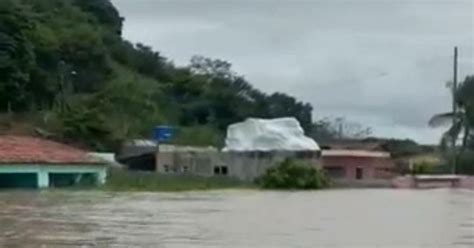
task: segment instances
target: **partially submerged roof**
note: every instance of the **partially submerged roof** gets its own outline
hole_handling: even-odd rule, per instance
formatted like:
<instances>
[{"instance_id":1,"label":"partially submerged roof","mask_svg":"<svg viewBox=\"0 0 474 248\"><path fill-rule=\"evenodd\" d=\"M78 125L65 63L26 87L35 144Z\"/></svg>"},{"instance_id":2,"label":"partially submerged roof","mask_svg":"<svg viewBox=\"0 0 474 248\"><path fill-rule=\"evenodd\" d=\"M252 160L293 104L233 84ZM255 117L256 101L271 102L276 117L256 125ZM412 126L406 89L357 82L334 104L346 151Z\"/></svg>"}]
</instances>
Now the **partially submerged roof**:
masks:
<instances>
[{"instance_id":1,"label":"partially submerged roof","mask_svg":"<svg viewBox=\"0 0 474 248\"><path fill-rule=\"evenodd\" d=\"M147 156L155 154L158 146L156 142L152 140L141 139L137 139L135 140L131 140L124 143L121 148L116 157L118 161L122 162L128 159L136 157Z\"/></svg>"},{"instance_id":2,"label":"partially submerged roof","mask_svg":"<svg viewBox=\"0 0 474 248\"><path fill-rule=\"evenodd\" d=\"M80 164L88 165L97 164L104 164L104 162L88 155L85 151L66 145L52 141L28 136L22 136L7 135L3 136L0 136L0 164L59 164L63 165Z\"/></svg>"},{"instance_id":3,"label":"partially submerged roof","mask_svg":"<svg viewBox=\"0 0 474 248\"><path fill-rule=\"evenodd\" d=\"M390 153L386 152L377 151L359 150L348 150L340 149L334 150L330 149L332 150L322 150L322 157L361 157L382 158L391 158Z\"/></svg>"},{"instance_id":4,"label":"partially submerged roof","mask_svg":"<svg viewBox=\"0 0 474 248\"><path fill-rule=\"evenodd\" d=\"M229 126L227 131L226 144L224 151L234 151L238 152L257 151L316 151L320 150L319 146L312 138L305 136L304 132L299 122L295 118L287 117L288 118L266 119L262 119L250 118L242 122L236 123Z\"/></svg>"}]
</instances>

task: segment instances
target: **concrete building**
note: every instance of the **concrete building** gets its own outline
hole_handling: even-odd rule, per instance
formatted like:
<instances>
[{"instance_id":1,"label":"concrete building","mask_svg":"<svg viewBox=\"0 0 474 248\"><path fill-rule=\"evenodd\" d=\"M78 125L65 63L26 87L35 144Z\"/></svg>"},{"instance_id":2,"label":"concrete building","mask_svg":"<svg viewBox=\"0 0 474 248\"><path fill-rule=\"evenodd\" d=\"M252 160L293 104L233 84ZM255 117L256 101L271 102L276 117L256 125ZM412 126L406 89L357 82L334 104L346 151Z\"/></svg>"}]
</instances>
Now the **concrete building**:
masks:
<instances>
[{"instance_id":1,"label":"concrete building","mask_svg":"<svg viewBox=\"0 0 474 248\"><path fill-rule=\"evenodd\" d=\"M342 150L340 149L336 150L330 149L332 150L323 150L322 153L321 163L324 168L332 178L349 181L367 181L380 179L385 180L393 178L394 174L393 171L394 163L389 153L380 151L354 150Z\"/></svg>"},{"instance_id":2,"label":"concrete building","mask_svg":"<svg viewBox=\"0 0 474 248\"><path fill-rule=\"evenodd\" d=\"M246 181L251 181L260 176L269 168L276 165L287 158L292 158L305 161L309 165L317 166L319 159L319 151L253 151L241 152L231 151L221 152L217 149L213 147L198 147L167 145L160 145L156 154L156 171L160 173L171 174L190 174L202 176L224 176L236 178Z\"/></svg>"},{"instance_id":3,"label":"concrete building","mask_svg":"<svg viewBox=\"0 0 474 248\"><path fill-rule=\"evenodd\" d=\"M65 145L51 141L38 138L22 136L8 136L0 136L0 188L22 187L37 188L52 187L69 186L77 184L101 184L105 183L106 177L106 162L90 156L84 151Z\"/></svg>"},{"instance_id":4,"label":"concrete building","mask_svg":"<svg viewBox=\"0 0 474 248\"><path fill-rule=\"evenodd\" d=\"M156 171L160 173L171 174L190 174L204 176L212 176L214 171L214 167L222 164L219 151L213 147L198 147L188 146L166 145L159 145L155 155L156 159Z\"/></svg>"},{"instance_id":5,"label":"concrete building","mask_svg":"<svg viewBox=\"0 0 474 248\"><path fill-rule=\"evenodd\" d=\"M226 139L226 146L220 151L213 147L199 147L164 145L159 145L155 156L156 160L156 171L162 173L182 174L186 173L204 176L224 176L237 178L246 181L252 181L263 174L267 169L278 164L287 158L291 158L305 161L310 166L318 166L320 151L318 144L312 139L306 136L298 121L294 118L260 119L250 118L245 121L233 124L228 127Z\"/></svg>"}]
</instances>

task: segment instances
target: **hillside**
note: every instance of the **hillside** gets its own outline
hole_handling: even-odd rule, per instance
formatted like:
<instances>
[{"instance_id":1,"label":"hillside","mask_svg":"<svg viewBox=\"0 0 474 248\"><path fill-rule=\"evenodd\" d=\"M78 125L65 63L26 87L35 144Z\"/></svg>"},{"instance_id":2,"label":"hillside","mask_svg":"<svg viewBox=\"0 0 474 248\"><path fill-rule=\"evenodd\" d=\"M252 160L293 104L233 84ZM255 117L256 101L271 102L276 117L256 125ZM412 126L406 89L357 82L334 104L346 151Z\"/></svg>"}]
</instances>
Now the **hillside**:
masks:
<instances>
[{"instance_id":1,"label":"hillside","mask_svg":"<svg viewBox=\"0 0 474 248\"><path fill-rule=\"evenodd\" d=\"M179 127L177 142L201 145L221 145L224 130L228 124L242 120L247 117L271 117L292 116L297 118L308 133L312 125L312 106L284 93L267 94L255 88L241 75L233 71L229 62L200 56L193 57L187 67L174 66L172 61L150 47L142 44L133 44L121 37L123 19L109 0L1 0L0 7L0 132L39 132L54 138L99 150L109 150L125 139L149 136L154 125L167 124Z\"/></svg>"}]
</instances>

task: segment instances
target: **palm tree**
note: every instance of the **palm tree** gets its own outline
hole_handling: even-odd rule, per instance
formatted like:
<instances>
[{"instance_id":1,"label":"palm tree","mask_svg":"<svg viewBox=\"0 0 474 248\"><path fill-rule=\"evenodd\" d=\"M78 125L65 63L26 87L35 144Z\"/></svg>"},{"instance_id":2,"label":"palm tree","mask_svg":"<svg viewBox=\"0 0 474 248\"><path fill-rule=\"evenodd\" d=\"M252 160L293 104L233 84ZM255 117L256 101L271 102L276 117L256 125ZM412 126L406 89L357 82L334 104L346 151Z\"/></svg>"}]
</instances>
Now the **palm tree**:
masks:
<instances>
[{"instance_id":1,"label":"palm tree","mask_svg":"<svg viewBox=\"0 0 474 248\"><path fill-rule=\"evenodd\" d=\"M441 142L441 147L446 149L449 144L453 145L458 139L460 134L463 133L462 144L462 151L464 151L468 144L471 133L471 129L474 123L474 76L468 76L454 94L458 109L456 113L450 112L433 115L428 124L432 127L438 127L447 125L451 125L449 129L442 135ZM456 147L452 147L453 151Z\"/></svg>"}]
</instances>

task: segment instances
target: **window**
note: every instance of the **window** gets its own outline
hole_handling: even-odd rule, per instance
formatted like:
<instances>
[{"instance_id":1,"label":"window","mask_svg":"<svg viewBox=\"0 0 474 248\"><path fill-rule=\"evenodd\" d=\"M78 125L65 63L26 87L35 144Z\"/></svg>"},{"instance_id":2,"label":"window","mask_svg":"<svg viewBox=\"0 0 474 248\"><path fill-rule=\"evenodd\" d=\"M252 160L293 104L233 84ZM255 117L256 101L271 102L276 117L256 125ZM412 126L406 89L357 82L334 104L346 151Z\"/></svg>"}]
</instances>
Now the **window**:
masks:
<instances>
[{"instance_id":1,"label":"window","mask_svg":"<svg viewBox=\"0 0 474 248\"><path fill-rule=\"evenodd\" d=\"M165 164L164 166L164 170L165 172L169 172L170 168L169 169L169 165Z\"/></svg>"},{"instance_id":2,"label":"window","mask_svg":"<svg viewBox=\"0 0 474 248\"><path fill-rule=\"evenodd\" d=\"M183 174L184 173L188 172L189 168L188 166L183 166L182 169Z\"/></svg>"},{"instance_id":3,"label":"window","mask_svg":"<svg viewBox=\"0 0 474 248\"><path fill-rule=\"evenodd\" d=\"M356 179L360 180L361 179L363 178L363 168L357 167L356 170Z\"/></svg>"},{"instance_id":4,"label":"window","mask_svg":"<svg viewBox=\"0 0 474 248\"><path fill-rule=\"evenodd\" d=\"M215 166L214 169L214 175L227 175L228 173L228 167L226 166Z\"/></svg>"},{"instance_id":5,"label":"window","mask_svg":"<svg viewBox=\"0 0 474 248\"><path fill-rule=\"evenodd\" d=\"M228 173L228 167L226 166L221 166L221 174L223 175L227 175Z\"/></svg>"}]
</instances>

